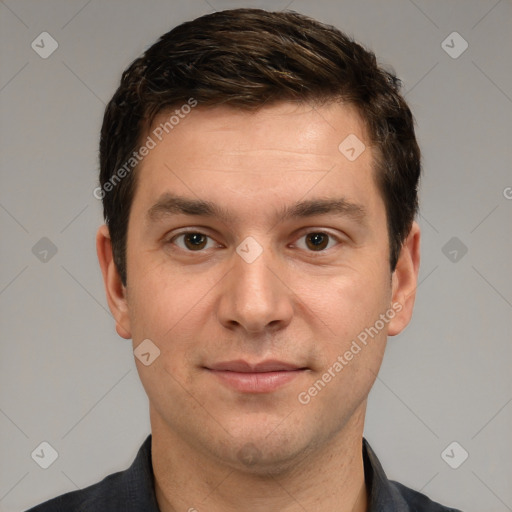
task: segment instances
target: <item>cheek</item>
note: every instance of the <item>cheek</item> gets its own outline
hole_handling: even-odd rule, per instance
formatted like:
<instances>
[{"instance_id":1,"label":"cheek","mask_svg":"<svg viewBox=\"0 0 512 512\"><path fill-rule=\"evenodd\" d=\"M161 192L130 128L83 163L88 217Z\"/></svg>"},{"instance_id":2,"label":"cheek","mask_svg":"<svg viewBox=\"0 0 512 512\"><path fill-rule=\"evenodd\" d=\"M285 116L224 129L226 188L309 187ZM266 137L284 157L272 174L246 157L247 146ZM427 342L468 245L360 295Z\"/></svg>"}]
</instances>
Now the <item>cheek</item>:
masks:
<instances>
[{"instance_id":1,"label":"cheek","mask_svg":"<svg viewBox=\"0 0 512 512\"><path fill-rule=\"evenodd\" d=\"M213 317L212 298L215 294L215 288L220 278L210 272L197 272L193 275L178 272L160 263L143 272L133 272L128 300L134 347L145 339L149 339L155 343L163 356L160 361L172 374L180 374L188 353L193 353L199 340L205 342L205 336L201 332L208 329L207 321L211 322Z\"/></svg>"},{"instance_id":2,"label":"cheek","mask_svg":"<svg viewBox=\"0 0 512 512\"><path fill-rule=\"evenodd\" d=\"M375 320L388 308L391 295L391 287L389 276L384 272L362 272L355 268L344 268L339 271L337 275L324 276L316 279L302 278L296 282L294 289L297 295L320 320L324 323L326 330L339 339L344 339L355 336L364 328L374 324Z\"/></svg>"},{"instance_id":3,"label":"cheek","mask_svg":"<svg viewBox=\"0 0 512 512\"><path fill-rule=\"evenodd\" d=\"M340 397L350 395L354 400L354 404L368 393L375 379L381 364L386 344L388 323L380 320L382 314L389 310L389 302L391 294L390 284L386 280L385 276L352 274L351 278L331 280L331 292L326 294L317 309L322 315L322 321L329 327L323 331L327 333L321 346L321 352L318 356L320 378L326 370L337 375L325 396L325 403L335 407Z\"/></svg>"},{"instance_id":4,"label":"cheek","mask_svg":"<svg viewBox=\"0 0 512 512\"><path fill-rule=\"evenodd\" d=\"M359 275L355 273L349 278L330 279L330 293L319 294L317 289L314 308L321 320L317 325L326 325L316 338L316 353L318 365L309 388L303 391L309 396L309 389L313 395L323 395L313 405L324 411L336 411L336 414L322 414L325 418L329 418L333 425L337 425L339 421L345 421L349 411L353 411L367 395L373 384L380 367L386 346L388 325L392 315L386 316L387 322L381 320L381 315L391 310L389 303L391 295L390 283L383 276L371 275ZM328 381L324 388L321 380ZM314 288L310 287L310 293L316 292Z\"/></svg>"},{"instance_id":5,"label":"cheek","mask_svg":"<svg viewBox=\"0 0 512 512\"><path fill-rule=\"evenodd\" d=\"M128 293L128 302L134 347L144 339L149 338L161 348L163 338L166 332L172 330L173 326L185 313L185 306L188 301L183 297L183 293L178 293L179 283L175 282L175 286L170 286L170 280L160 278L160 272L153 268L149 270L137 272L137 270L131 269ZM147 264L138 268L147 268Z\"/></svg>"}]
</instances>

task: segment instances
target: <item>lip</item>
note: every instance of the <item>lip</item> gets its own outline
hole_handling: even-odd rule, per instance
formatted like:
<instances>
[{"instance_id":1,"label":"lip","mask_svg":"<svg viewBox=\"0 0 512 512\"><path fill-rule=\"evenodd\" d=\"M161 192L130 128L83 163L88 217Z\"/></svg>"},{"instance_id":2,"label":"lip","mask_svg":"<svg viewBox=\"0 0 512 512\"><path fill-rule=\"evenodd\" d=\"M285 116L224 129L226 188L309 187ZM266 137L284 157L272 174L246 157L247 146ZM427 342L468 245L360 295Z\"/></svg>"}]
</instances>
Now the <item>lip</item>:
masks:
<instances>
[{"instance_id":1,"label":"lip","mask_svg":"<svg viewBox=\"0 0 512 512\"><path fill-rule=\"evenodd\" d=\"M237 360L218 363L205 368L217 378L225 385L238 391L244 393L268 393L276 390L298 377L307 370L307 368L276 360L268 360L257 363L249 363L243 360Z\"/></svg>"},{"instance_id":2,"label":"lip","mask_svg":"<svg viewBox=\"0 0 512 512\"><path fill-rule=\"evenodd\" d=\"M276 360L267 360L257 363L250 363L244 360L234 360L214 364L208 367L208 369L218 371L228 371L242 373L258 373L271 372L290 371L302 369L300 366Z\"/></svg>"}]
</instances>

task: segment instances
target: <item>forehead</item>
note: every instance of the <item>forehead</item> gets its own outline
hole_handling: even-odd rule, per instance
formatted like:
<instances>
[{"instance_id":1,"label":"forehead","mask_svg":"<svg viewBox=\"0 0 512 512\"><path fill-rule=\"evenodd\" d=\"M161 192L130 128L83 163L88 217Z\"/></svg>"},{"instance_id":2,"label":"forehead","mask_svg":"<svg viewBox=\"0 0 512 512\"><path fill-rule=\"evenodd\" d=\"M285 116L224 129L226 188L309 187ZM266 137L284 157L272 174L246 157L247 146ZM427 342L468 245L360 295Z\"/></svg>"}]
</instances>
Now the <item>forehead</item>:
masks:
<instances>
[{"instance_id":1,"label":"forehead","mask_svg":"<svg viewBox=\"0 0 512 512\"><path fill-rule=\"evenodd\" d=\"M245 200L245 208L263 207L264 201L294 199L325 197L344 197L353 202L371 201L376 192L373 176L373 157L363 121L354 107L338 104L329 104L321 106L281 103L252 112L238 110L230 107L196 108L185 115L171 119L175 111L163 112L156 117L152 125L144 136L151 138L153 147L137 168L138 177L134 203L144 203L146 211L166 192L227 204L229 200Z\"/></svg>"},{"instance_id":2,"label":"forehead","mask_svg":"<svg viewBox=\"0 0 512 512\"><path fill-rule=\"evenodd\" d=\"M321 106L310 103L282 102L269 106L265 106L256 111L250 111L228 107L196 107L187 114L175 115L180 109L161 112L155 119L147 134L153 138L158 146L183 144L175 155L179 158L187 148L194 147L196 161L200 160L201 156L217 156L216 162L242 155L246 157L253 152L281 154L283 161L293 163L284 155L288 150L291 154L287 157L302 159L322 156L332 161L339 156L339 145L348 135L354 135L368 143L364 122L354 106L338 103L328 103Z\"/></svg>"}]
</instances>

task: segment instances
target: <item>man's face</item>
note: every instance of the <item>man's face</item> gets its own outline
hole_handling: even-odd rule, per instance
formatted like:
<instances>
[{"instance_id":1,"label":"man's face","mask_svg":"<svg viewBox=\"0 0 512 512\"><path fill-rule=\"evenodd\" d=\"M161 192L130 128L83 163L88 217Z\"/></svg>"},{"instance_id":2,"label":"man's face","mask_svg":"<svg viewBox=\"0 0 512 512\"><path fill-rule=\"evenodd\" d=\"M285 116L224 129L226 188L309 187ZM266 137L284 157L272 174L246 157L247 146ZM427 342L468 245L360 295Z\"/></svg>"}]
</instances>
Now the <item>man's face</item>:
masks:
<instances>
[{"instance_id":1,"label":"man's face","mask_svg":"<svg viewBox=\"0 0 512 512\"><path fill-rule=\"evenodd\" d=\"M148 367L137 361L137 368L150 401L152 428L232 467L245 464L257 469L285 467L314 450L318 451L338 436L362 429L366 399L381 364L387 334L395 334L409 321L410 309L405 304L399 281L390 273L388 235L384 202L374 182L373 156L362 121L354 109L337 103L315 108L285 102L250 114L223 107L194 110L160 141L148 131L157 144L139 165L136 191L130 214L127 241L127 286L121 301L125 306L113 309L120 334L133 338L134 348L148 338L161 352ZM181 211L171 199L178 197L191 201L209 202L227 217ZM340 151L339 144L352 133L368 147L354 161L350 148ZM314 200L336 201L338 208L308 208ZM169 118L168 112L157 118L152 128Z\"/></svg>"}]
</instances>

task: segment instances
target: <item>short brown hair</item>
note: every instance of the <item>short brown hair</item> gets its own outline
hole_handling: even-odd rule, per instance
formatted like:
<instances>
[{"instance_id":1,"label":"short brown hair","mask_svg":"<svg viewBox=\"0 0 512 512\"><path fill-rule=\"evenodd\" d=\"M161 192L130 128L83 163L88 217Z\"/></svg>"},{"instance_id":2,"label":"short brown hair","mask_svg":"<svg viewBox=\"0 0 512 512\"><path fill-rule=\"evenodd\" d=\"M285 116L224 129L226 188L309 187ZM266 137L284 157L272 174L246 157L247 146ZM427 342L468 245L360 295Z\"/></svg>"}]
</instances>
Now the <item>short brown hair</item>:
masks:
<instances>
[{"instance_id":1,"label":"short brown hair","mask_svg":"<svg viewBox=\"0 0 512 512\"><path fill-rule=\"evenodd\" d=\"M254 110L273 103L285 101L314 102L342 101L356 107L365 124L372 144L375 148L375 178L385 203L390 247L390 267L394 270L403 242L408 234L418 208L417 188L420 175L420 151L415 137L413 115L400 93L400 82L393 74L378 66L375 55L337 29L295 12L272 12L256 9L233 9L206 15L182 24L165 34L125 70L119 87L106 108L101 132L100 149L100 183L102 191L137 148L143 133L151 124L157 114L188 102L192 97L200 107L224 105L239 109ZM138 174L130 172L102 194L104 217L110 231L115 263L122 281L126 285L126 249L128 222Z\"/></svg>"}]
</instances>

